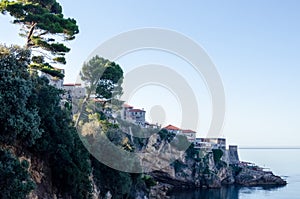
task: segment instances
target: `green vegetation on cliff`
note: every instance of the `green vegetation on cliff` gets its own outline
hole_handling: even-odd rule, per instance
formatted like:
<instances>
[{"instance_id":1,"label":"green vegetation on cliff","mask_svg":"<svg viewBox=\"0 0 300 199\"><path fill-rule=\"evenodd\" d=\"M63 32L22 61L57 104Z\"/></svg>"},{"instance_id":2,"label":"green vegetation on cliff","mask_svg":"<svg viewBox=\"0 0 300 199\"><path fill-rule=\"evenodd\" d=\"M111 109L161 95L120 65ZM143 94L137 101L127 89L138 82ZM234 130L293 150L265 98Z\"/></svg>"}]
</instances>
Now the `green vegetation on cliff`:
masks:
<instances>
[{"instance_id":1,"label":"green vegetation on cliff","mask_svg":"<svg viewBox=\"0 0 300 199\"><path fill-rule=\"evenodd\" d=\"M98 162L96 159L92 158L82 143L72 120L70 111L61 106L61 97L62 91L48 84L48 80L31 74L27 69L31 56L30 51L19 47L9 47L1 46L0 59L0 105L2 108L0 110L0 146L1 150L0 169L0 173L3 177L0 181L0 191L3 197L24 198L33 190L38 187L41 182L34 181L34 169L39 166L34 164L44 164L49 171L42 179L47 180L53 190L64 198L90 198L92 190L92 182L90 177L92 176L96 185L101 191L102 195L109 191L113 194L115 198L131 197L136 188L144 188L149 179L143 179L139 174L131 174L114 170ZM124 136L117 125L109 122L109 118L105 115L103 111L96 110L95 114L91 113L87 122L97 121L101 123L102 132L108 137L110 141L128 151L135 150L130 142L128 136ZM104 144L101 136L90 146L95 147L99 144ZM29 160L30 163L18 160L22 157ZM34 163L33 159L38 160L38 163ZM14 193L19 196L14 197Z\"/></svg>"},{"instance_id":2,"label":"green vegetation on cliff","mask_svg":"<svg viewBox=\"0 0 300 199\"><path fill-rule=\"evenodd\" d=\"M49 85L47 79L31 76L26 68L30 61L30 51L17 47L6 48L2 46L0 54L0 107L0 146L7 155L9 150L17 154L21 154L25 155L30 154L36 156L43 162L50 167L51 174L50 178L60 194L65 195L69 195L78 198L88 198L91 191L91 187L89 177L91 170L89 155L83 146L70 118L70 114L60 106L60 97L61 91ZM16 165L13 168L10 163L5 162L1 158L2 171L13 169L18 169L10 174L19 176L20 175L25 176L31 174L26 170L20 170L17 160L11 164ZM9 186L0 186L0 193L12 194L17 188L8 190ZM27 186L23 193L28 193L34 186Z\"/></svg>"},{"instance_id":3,"label":"green vegetation on cliff","mask_svg":"<svg viewBox=\"0 0 300 199\"><path fill-rule=\"evenodd\" d=\"M0 181L0 198L8 198L21 199L26 197L29 193L35 187L34 182L31 180L30 176L27 171L28 168L28 164L25 159L23 162L21 162L9 152L5 150L0 149L0 172L1 176Z\"/></svg>"}]
</instances>

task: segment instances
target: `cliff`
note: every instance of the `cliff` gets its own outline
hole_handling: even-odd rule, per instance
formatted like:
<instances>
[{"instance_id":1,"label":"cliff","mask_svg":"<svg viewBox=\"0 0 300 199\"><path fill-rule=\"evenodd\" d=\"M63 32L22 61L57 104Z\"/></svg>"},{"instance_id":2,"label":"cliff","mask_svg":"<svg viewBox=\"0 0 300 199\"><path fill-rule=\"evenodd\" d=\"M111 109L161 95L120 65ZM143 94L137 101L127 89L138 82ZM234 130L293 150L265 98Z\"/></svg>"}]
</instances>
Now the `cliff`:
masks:
<instances>
[{"instance_id":1,"label":"cliff","mask_svg":"<svg viewBox=\"0 0 300 199\"><path fill-rule=\"evenodd\" d=\"M225 185L230 185L234 184L244 186L285 185L286 181L270 172L266 171L259 167L243 163L239 161L238 151L236 146L230 146L228 150L220 149L195 149L191 147L169 166L159 170L153 171L149 174L157 181L157 185L153 187L150 192L150 198L164 198L167 192L176 189L216 188L220 188ZM169 145L168 141L161 139L158 134L150 138L147 144L145 152L154 153L156 149L161 150ZM153 162L151 159L143 161L151 163L153 167L159 168L172 158L171 154L164 154L159 162Z\"/></svg>"},{"instance_id":2,"label":"cliff","mask_svg":"<svg viewBox=\"0 0 300 199\"><path fill-rule=\"evenodd\" d=\"M167 193L174 190L179 189L216 188L220 188L225 185L229 185L234 184L244 186L285 185L285 181L271 172L264 171L259 167L240 162L239 160L237 147L231 146L229 150L217 149L196 149L191 146L185 151L175 150L168 139L164 139L158 134L154 134L148 139L138 143L132 140L132 145L140 152L151 154L155 154L160 157L154 160L152 155L145 156L141 160L141 164L146 169L151 170L156 169L147 174L155 180L154 183L147 183L147 178L140 178L145 181L139 186L133 183L129 188L130 194L129 198L135 198L139 199L150 198L168 198ZM58 189L53 183L53 176L51 168L48 162L37 156L31 153L15 149L16 155L21 160L26 160L28 163L28 171L36 185L35 189L31 192L28 198L74 198L70 196L60 194ZM113 194L120 188L119 184L132 179L129 174L126 178L115 171L93 163L93 171L90 176L90 181L92 184L92 199L104 198L117 197ZM109 176L120 182L114 187L106 181ZM180 158L170 164L170 162L175 156ZM122 182L120 177L125 181Z\"/></svg>"}]
</instances>

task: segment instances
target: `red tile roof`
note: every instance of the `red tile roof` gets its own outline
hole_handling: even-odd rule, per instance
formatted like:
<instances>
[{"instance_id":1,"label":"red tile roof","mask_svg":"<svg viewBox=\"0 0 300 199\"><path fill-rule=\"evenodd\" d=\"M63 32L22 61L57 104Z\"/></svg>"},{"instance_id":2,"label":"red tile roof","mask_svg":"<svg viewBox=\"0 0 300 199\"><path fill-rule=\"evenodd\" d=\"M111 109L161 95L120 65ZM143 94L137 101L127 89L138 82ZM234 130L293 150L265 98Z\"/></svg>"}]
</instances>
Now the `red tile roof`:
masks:
<instances>
[{"instance_id":1,"label":"red tile roof","mask_svg":"<svg viewBox=\"0 0 300 199\"><path fill-rule=\"evenodd\" d=\"M197 133L195 131L189 130L182 130L183 133Z\"/></svg>"},{"instance_id":2,"label":"red tile roof","mask_svg":"<svg viewBox=\"0 0 300 199\"><path fill-rule=\"evenodd\" d=\"M81 86L81 84L79 83L74 83L76 84L72 83L66 83L68 84L63 84L63 86Z\"/></svg>"},{"instance_id":3,"label":"red tile roof","mask_svg":"<svg viewBox=\"0 0 300 199\"><path fill-rule=\"evenodd\" d=\"M164 129L171 130L181 130L181 129L177 127L172 125L167 125L169 126L164 127Z\"/></svg>"},{"instance_id":4,"label":"red tile roof","mask_svg":"<svg viewBox=\"0 0 300 199\"><path fill-rule=\"evenodd\" d=\"M133 106L127 104L123 104L123 107L126 108L133 108Z\"/></svg>"}]
</instances>

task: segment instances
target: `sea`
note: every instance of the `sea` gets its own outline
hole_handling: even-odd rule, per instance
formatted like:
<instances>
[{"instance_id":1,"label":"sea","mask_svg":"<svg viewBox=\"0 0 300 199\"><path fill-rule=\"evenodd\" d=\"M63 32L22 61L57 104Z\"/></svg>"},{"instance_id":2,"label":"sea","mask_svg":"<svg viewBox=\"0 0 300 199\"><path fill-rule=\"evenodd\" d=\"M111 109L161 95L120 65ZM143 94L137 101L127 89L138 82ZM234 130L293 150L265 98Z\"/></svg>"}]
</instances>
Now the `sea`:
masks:
<instances>
[{"instance_id":1,"label":"sea","mask_svg":"<svg viewBox=\"0 0 300 199\"><path fill-rule=\"evenodd\" d=\"M266 169L272 171L276 175L283 177L289 183L285 186L279 187L266 186L268 187L248 187L230 186L219 189L185 191L175 192L171 194L171 199L300 199L300 148L239 148L239 156L241 161L251 162Z\"/></svg>"}]
</instances>

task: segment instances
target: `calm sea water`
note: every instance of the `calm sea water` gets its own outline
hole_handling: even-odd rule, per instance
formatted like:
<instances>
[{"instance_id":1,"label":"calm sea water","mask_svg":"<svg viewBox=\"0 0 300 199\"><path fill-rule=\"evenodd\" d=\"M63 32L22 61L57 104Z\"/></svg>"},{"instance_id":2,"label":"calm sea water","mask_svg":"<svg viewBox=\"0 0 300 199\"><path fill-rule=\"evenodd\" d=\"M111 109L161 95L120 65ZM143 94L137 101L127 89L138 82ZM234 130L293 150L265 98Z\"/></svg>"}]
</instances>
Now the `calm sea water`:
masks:
<instances>
[{"instance_id":1,"label":"calm sea water","mask_svg":"<svg viewBox=\"0 0 300 199\"><path fill-rule=\"evenodd\" d=\"M183 191L176 193L171 194L171 199L300 199L300 149L239 149L240 160L253 162L265 168L269 168L275 174L284 177L288 181L288 185L281 187L274 188L270 187L253 187L249 188L245 187L238 187L232 186L225 188L213 190Z\"/></svg>"}]
</instances>

